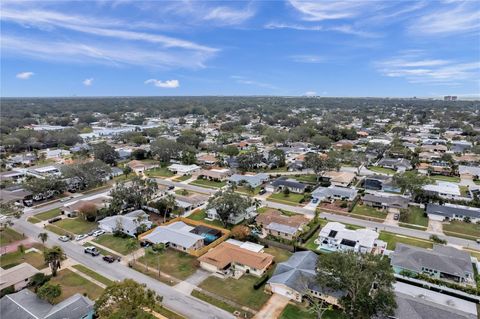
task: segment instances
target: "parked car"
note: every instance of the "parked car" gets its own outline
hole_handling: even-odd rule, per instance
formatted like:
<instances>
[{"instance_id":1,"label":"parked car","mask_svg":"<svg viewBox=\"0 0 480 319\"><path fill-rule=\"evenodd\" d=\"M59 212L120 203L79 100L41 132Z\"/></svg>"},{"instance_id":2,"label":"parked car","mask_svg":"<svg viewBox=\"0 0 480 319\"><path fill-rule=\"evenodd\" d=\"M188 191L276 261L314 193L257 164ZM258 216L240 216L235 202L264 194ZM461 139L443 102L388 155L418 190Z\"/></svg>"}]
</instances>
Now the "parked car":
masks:
<instances>
[{"instance_id":1,"label":"parked car","mask_svg":"<svg viewBox=\"0 0 480 319\"><path fill-rule=\"evenodd\" d=\"M99 230L100 229L94 229L87 233L88 236L92 236L95 232Z\"/></svg>"},{"instance_id":2,"label":"parked car","mask_svg":"<svg viewBox=\"0 0 480 319\"><path fill-rule=\"evenodd\" d=\"M168 190L172 190L176 187L174 185L170 185L169 187L168 185Z\"/></svg>"},{"instance_id":3,"label":"parked car","mask_svg":"<svg viewBox=\"0 0 480 319\"><path fill-rule=\"evenodd\" d=\"M86 234L79 234L81 235L77 235L75 238L76 241L79 241L89 236Z\"/></svg>"},{"instance_id":4,"label":"parked car","mask_svg":"<svg viewBox=\"0 0 480 319\"><path fill-rule=\"evenodd\" d=\"M84 251L85 253L90 254L93 256L98 256L100 254L97 248L93 246L88 246L90 247L86 247Z\"/></svg>"},{"instance_id":5,"label":"parked car","mask_svg":"<svg viewBox=\"0 0 480 319\"><path fill-rule=\"evenodd\" d=\"M259 195L262 195L266 193L267 192L266 189L262 188L259 192Z\"/></svg>"},{"instance_id":6,"label":"parked car","mask_svg":"<svg viewBox=\"0 0 480 319\"><path fill-rule=\"evenodd\" d=\"M94 232L93 235L93 236L97 237L105 233L105 231L103 230L98 230Z\"/></svg>"},{"instance_id":7,"label":"parked car","mask_svg":"<svg viewBox=\"0 0 480 319\"><path fill-rule=\"evenodd\" d=\"M48 221L50 224L58 221L62 219L61 217L55 217L48 220Z\"/></svg>"},{"instance_id":8,"label":"parked car","mask_svg":"<svg viewBox=\"0 0 480 319\"><path fill-rule=\"evenodd\" d=\"M397 213L395 214L394 215L394 220L399 220L400 215Z\"/></svg>"},{"instance_id":9,"label":"parked car","mask_svg":"<svg viewBox=\"0 0 480 319\"><path fill-rule=\"evenodd\" d=\"M140 246L145 248L150 246L152 244L149 242L145 241L141 241L140 244Z\"/></svg>"},{"instance_id":10,"label":"parked car","mask_svg":"<svg viewBox=\"0 0 480 319\"><path fill-rule=\"evenodd\" d=\"M318 204L319 199L317 198L313 198L312 203L316 204L317 202Z\"/></svg>"},{"instance_id":11,"label":"parked car","mask_svg":"<svg viewBox=\"0 0 480 319\"><path fill-rule=\"evenodd\" d=\"M105 257L104 255L103 260L109 263L113 263L114 261L119 260L119 258L115 256L109 255L106 256Z\"/></svg>"},{"instance_id":12,"label":"parked car","mask_svg":"<svg viewBox=\"0 0 480 319\"><path fill-rule=\"evenodd\" d=\"M63 242L67 242L70 241L70 237L66 236L60 236L58 239Z\"/></svg>"}]
</instances>

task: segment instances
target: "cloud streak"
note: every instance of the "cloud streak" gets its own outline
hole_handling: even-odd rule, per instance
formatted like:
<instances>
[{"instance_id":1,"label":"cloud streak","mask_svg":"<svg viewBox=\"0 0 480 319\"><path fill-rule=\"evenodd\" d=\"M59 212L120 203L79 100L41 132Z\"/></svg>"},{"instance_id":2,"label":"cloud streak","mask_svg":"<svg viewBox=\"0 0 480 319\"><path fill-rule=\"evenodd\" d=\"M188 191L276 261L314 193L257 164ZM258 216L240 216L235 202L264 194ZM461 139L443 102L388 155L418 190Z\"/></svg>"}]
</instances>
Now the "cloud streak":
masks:
<instances>
[{"instance_id":1,"label":"cloud streak","mask_svg":"<svg viewBox=\"0 0 480 319\"><path fill-rule=\"evenodd\" d=\"M146 84L151 84L157 87L164 88L177 88L181 85L180 84L178 80L169 80L163 81L155 79L149 79L144 82Z\"/></svg>"},{"instance_id":2,"label":"cloud streak","mask_svg":"<svg viewBox=\"0 0 480 319\"><path fill-rule=\"evenodd\" d=\"M31 78L34 74L33 72L21 72L16 75L16 78L23 80L26 80Z\"/></svg>"},{"instance_id":3,"label":"cloud streak","mask_svg":"<svg viewBox=\"0 0 480 319\"><path fill-rule=\"evenodd\" d=\"M84 86L91 86L93 83L94 79L92 78L88 78L83 81L82 82Z\"/></svg>"}]
</instances>

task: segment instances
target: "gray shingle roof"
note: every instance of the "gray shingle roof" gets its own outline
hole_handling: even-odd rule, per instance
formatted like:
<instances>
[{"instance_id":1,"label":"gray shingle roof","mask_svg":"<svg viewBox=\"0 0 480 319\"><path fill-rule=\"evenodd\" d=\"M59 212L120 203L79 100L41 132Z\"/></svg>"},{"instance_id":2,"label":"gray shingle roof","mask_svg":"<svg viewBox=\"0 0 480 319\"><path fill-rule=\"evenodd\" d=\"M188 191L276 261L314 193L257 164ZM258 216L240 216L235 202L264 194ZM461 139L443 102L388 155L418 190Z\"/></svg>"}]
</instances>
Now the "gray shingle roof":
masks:
<instances>
[{"instance_id":1,"label":"gray shingle roof","mask_svg":"<svg viewBox=\"0 0 480 319\"><path fill-rule=\"evenodd\" d=\"M461 206L456 206L432 204L427 204L427 208L426 210L427 214L431 214L440 215L446 217L451 217L455 215L463 216L467 216L471 218L480 218L480 209L471 207Z\"/></svg>"}]
</instances>

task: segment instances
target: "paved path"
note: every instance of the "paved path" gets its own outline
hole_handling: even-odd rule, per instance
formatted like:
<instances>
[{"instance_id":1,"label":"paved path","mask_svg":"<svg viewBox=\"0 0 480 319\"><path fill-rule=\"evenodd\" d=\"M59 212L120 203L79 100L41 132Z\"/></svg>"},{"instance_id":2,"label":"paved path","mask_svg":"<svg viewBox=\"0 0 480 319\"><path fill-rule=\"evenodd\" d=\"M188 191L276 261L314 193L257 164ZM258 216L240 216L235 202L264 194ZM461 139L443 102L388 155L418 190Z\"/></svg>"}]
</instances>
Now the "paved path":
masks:
<instances>
[{"instance_id":1,"label":"paved path","mask_svg":"<svg viewBox=\"0 0 480 319\"><path fill-rule=\"evenodd\" d=\"M211 273L206 271L202 269L197 269L197 271L185 280L175 285L175 288L187 294L191 294L191 293L197 286L211 275Z\"/></svg>"},{"instance_id":2,"label":"paved path","mask_svg":"<svg viewBox=\"0 0 480 319\"><path fill-rule=\"evenodd\" d=\"M254 319L264 319L279 318L283 310L289 302L290 299L284 296L277 294L273 294L267 302L262 308L254 317Z\"/></svg>"}]
</instances>

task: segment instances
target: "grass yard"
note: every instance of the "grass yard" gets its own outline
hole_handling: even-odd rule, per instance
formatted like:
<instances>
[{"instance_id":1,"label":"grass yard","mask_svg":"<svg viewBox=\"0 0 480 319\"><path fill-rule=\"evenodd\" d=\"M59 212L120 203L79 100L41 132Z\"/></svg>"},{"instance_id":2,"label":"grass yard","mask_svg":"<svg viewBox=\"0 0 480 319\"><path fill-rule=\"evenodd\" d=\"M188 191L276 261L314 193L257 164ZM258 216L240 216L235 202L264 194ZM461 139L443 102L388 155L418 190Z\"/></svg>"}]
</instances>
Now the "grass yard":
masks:
<instances>
[{"instance_id":1,"label":"grass yard","mask_svg":"<svg viewBox=\"0 0 480 319\"><path fill-rule=\"evenodd\" d=\"M474 180L474 182L476 185L480 185L480 180Z\"/></svg>"},{"instance_id":2,"label":"grass yard","mask_svg":"<svg viewBox=\"0 0 480 319\"><path fill-rule=\"evenodd\" d=\"M260 214L271 211L280 211L283 215L288 216L298 215L298 214L293 212L280 209L276 209L267 207L261 207L257 209L257 212Z\"/></svg>"},{"instance_id":3,"label":"grass yard","mask_svg":"<svg viewBox=\"0 0 480 319\"><path fill-rule=\"evenodd\" d=\"M390 175L394 175L396 172L395 170L387 168L385 168L377 166L369 166L368 169L374 172L386 174Z\"/></svg>"},{"instance_id":4,"label":"grass yard","mask_svg":"<svg viewBox=\"0 0 480 319\"><path fill-rule=\"evenodd\" d=\"M27 218L27 221L34 224L42 222L43 221L33 216L31 216Z\"/></svg>"},{"instance_id":5,"label":"grass yard","mask_svg":"<svg viewBox=\"0 0 480 319\"><path fill-rule=\"evenodd\" d=\"M57 226L52 224L47 224L46 226L45 224L45 229L46 229L60 236L67 235L72 235L72 234Z\"/></svg>"},{"instance_id":6,"label":"grass yard","mask_svg":"<svg viewBox=\"0 0 480 319\"><path fill-rule=\"evenodd\" d=\"M435 175L434 175L431 175L430 178L439 181L443 181L456 183L460 182L460 177L454 176Z\"/></svg>"},{"instance_id":7,"label":"grass yard","mask_svg":"<svg viewBox=\"0 0 480 319\"><path fill-rule=\"evenodd\" d=\"M352 212L352 214L362 215L363 216L376 218L381 219L385 219L387 215L387 213L383 211L377 209L370 206L358 203L354 208Z\"/></svg>"},{"instance_id":8,"label":"grass yard","mask_svg":"<svg viewBox=\"0 0 480 319\"><path fill-rule=\"evenodd\" d=\"M272 201L291 205L295 205L299 204L302 199L304 198L304 194L289 193L287 197L283 192L279 192L281 193L275 193L269 196L268 200Z\"/></svg>"},{"instance_id":9,"label":"grass yard","mask_svg":"<svg viewBox=\"0 0 480 319\"><path fill-rule=\"evenodd\" d=\"M146 251L145 255L137 260L141 263L146 263L148 267L152 267L153 269L157 269L160 263L160 271L168 274L180 280L184 280L190 276L196 271L197 267L197 263L196 258L182 252L176 251L172 249L166 249L164 252L159 254L155 253L150 253Z\"/></svg>"},{"instance_id":10,"label":"grass yard","mask_svg":"<svg viewBox=\"0 0 480 319\"><path fill-rule=\"evenodd\" d=\"M136 249L128 249L127 246L127 242L131 239L129 238L124 238L115 236L111 234L105 234L100 236L93 240L94 243L97 243L101 245L111 249L123 255L127 255ZM137 247L140 248L140 246Z\"/></svg>"},{"instance_id":11,"label":"grass yard","mask_svg":"<svg viewBox=\"0 0 480 319\"><path fill-rule=\"evenodd\" d=\"M446 235L461 237L460 235L466 236L464 238L471 239L475 239L480 238L480 225L475 223L466 223L462 221L455 221L450 222L449 224L443 224L443 230Z\"/></svg>"},{"instance_id":12,"label":"grass yard","mask_svg":"<svg viewBox=\"0 0 480 319\"><path fill-rule=\"evenodd\" d=\"M190 185L194 185L202 187L213 188L220 188L226 185L226 182L217 181L213 181L205 179L198 179L196 180L191 182Z\"/></svg>"},{"instance_id":13,"label":"grass yard","mask_svg":"<svg viewBox=\"0 0 480 319\"><path fill-rule=\"evenodd\" d=\"M274 260L277 264L284 261L288 260L292 253L286 250L276 247L271 246L269 247L264 249L264 252L272 255L275 257Z\"/></svg>"},{"instance_id":14,"label":"grass yard","mask_svg":"<svg viewBox=\"0 0 480 319\"><path fill-rule=\"evenodd\" d=\"M98 227L97 223L93 222L90 222L86 221L79 217L75 218L66 218L54 223L54 225L74 234L84 234Z\"/></svg>"},{"instance_id":15,"label":"grass yard","mask_svg":"<svg viewBox=\"0 0 480 319\"><path fill-rule=\"evenodd\" d=\"M263 291L263 286L256 290L252 287L258 279L257 277L245 274L239 279L228 278L226 279L222 279L212 276L203 281L199 286L201 288L228 299L236 303L253 309L258 310L263 306L270 297L270 296Z\"/></svg>"},{"instance_id":16,"label":"grass yard","mask_svg":"<svg viewBox=\"0 0 480 319\"><path fill-rule=\"evenodd\" d=\"M113 281L109 279L86 267L80 264L73 265L73 267L78 270L92 278L108 286L114 283L113 282Z\"/></svg>"},{"instance_id":17,"label":"grass yard","mask_svg":"<svg viewBox=\"0 0 480 319\"><path fill-rule=\"evenodd\" d=\"M75 273L68 269L63 269L57 273L57 277L51 277L53 278L49 281L53 284L59 284L62 290L62 294L57 298L54 301L55 304L60 302L68 298L76 293L85 294L91 299L94 300L98 298L102 293L103 289L97 285L89 281L85 278L80 275Z\"/></svg>"},{"instance_id":18,"label":"grass yard","mask_svg":"<svg viewBox=\"0 0 480 319\"><path fill-rule=\"evenodd\" d=\"M214 221L206 220L205 219L207 216L206 211L202 209L203 210L198 210L193 213L186 218L193 220L200 221L201 221L207 224L214 225L212 226L224 227L222 223L218 220L212 220Z\"/></svg>"},{"instance_id":19,"label":"grass yard","mask_svg":"<svg viewBox=\"0 0 480 319\"><path fill-rule=\"evenodd\" d=\"M43 253L39 252L30 252L25 254L17 251L13 252L0 256L0 267L6 269L11 268L21 263L25 262L40 270L49 266L44 263Z\"/></svg>"},{"instance_id":20,"label":"grass yard","mask_svg":"<svg viewBox=\"0 0 480 319\"><path fill-rule=\"evenodd\" d=\"M0 246L8 245L8 244L21 240L25 239L25 237L21 234L10 228L7 227L0 230Z\"/></svg>"},{"instance_id":21,"label":"grass yard","mask_svg":"<svg viewBox=\"0 0 480 319\"><path fill-rule=\"evenodd\" d=\"M157 167L159 168L154 168L146 171L145 174L149 177L171 177L175 175L170 171L169 171L167 167Z\"/></svg>"},{"instance_id":22,"label":"grass yard","mask_svg":"<svg viewBox=\"0 0 480 319\"><path fill-rule=\"evenodd\" d=\"M250 195L254 195L258 195L261 189L261 186L258 186L253 189L253 194L252 193L249 189L244 186L239 185L235 190L237 192Z\"/></svg>"},{"instance_id":23,"label":"grass yard","mask_svg":"<svg viewBox=\"0 0 480 319\"><path fill-rule=\"evenodd\" d=\"M403 223L413 224L425 227L429 226L428 225L428 217L425 216L425 211L421 208L412 206L408 208L408 213L403 218L403 213L401 213L400 220Z\"/></svg>"},{"instance_id":24,"label":"grass yard","mask_svg":"<svg viewBox=\"0 0 480 319\"><path fill-rule=\"evenodd\" d=\"M320 229L314 233L307 241L303 246L308 249L314 251L318 251L318 243L317 245L314 241L318 238L319 233L321 229Z\"/></svg>"},{"instance_id":25,"label":"grass yard","mask_svg":"<svg viewBox=\"0 0 480 319\"><path fill-rule=\"evenodd\" d=\"M459 186L460 192L461 192L461 196L466 197L469 195L469 190L468 186Z\"/></svg>"},{"instance_id":26,"label":"grass yard","mask_svg":"<svg viewBox=\"0 0 480 319\"><path fill-rule=\"evenodd\" d=\"M194 297L204 301L224 310L231 313L238 311L241 313L240 318L250 318L254 315L249 312L244 311L233 306L221 300L212 297L197 290L193 290L191 294Z\"/></svg>"},{"instance_id":27,"label":"grass yard","mask_svg":"<svg viewBox=\"0 0 480 319\"><path fill-rule=\"evenodd\" d=\"M191 175L185 175L175 178L175 181L183 181L187 180L191 178Z\"/></svg>"},{"instance_id":28,"label":"grass yard","mask_svg":"<svg viewBox=\"0 0 480 319\"><path fill-rule=\"evenodd\" d=\"M37 218L44 221L58 216L61 215L61 211L60 208L56 208L45 212L34 215Z\"/></svg>"},{"instance_id":29,"label":"grass yard","mask_svg":"<svg viewBox=\"0 0 480 319\"><path fill-rule=\"evenodd\" d=\"M299 305L293 304L288 304L280 315L279 319L296 319L300 318L305 319L317 319L316 314L310 312L304 307ZM342 319L346 318L341 311L337 310L327 310L322 317L322 319Z\"/></svg>"},{"instance_id":30,"label":"grass yard","mask_svg":"<svg viewBox=\"0 0 480 319\"><path fill-rule=\"evenodd\" d=\"M314 174L301 174L299 175L295 175L295 177L294 177L297 181L312 184L317 184L317 176Z\"/></svg>"},{"instance_id":31,"label":"grass yard","mask_svg":"<svg viewBox=\"0 0 480 319\"><path fill-rule=\"evenodd\" d=\"M395 250L396 245L397 243L401 243L419 247L426 248L431 248L433 247L433 243L431 241L427 240L420 239L399 235L392 233L384 231L380 231L379 239L384 241L387 242L387 249L391 250Z\"/></svg>"}]
</instances>

